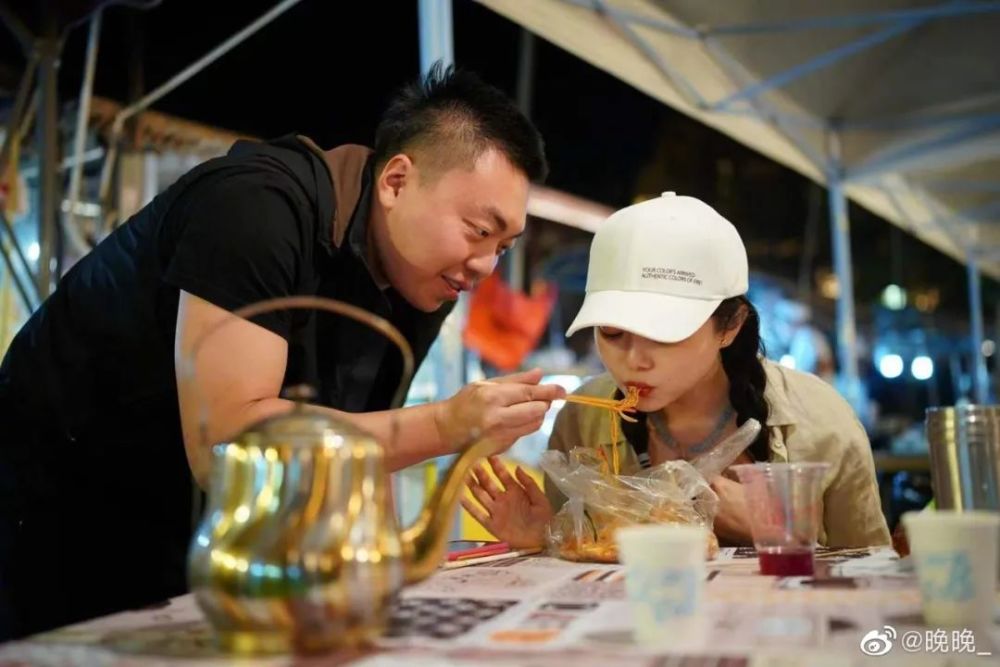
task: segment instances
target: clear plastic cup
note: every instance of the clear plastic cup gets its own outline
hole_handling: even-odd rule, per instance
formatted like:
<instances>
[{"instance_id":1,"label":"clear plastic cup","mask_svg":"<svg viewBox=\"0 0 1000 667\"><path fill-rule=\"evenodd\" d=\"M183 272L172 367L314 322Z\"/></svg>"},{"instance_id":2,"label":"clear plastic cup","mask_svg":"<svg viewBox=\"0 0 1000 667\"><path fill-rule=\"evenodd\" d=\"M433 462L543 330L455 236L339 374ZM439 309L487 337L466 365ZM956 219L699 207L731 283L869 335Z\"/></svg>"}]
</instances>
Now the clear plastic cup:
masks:
<instances>
[{"instance_id":1,"label":"clear plastic cup","mask_svg":"<svg viewBox=\"0 0 1000 667\"><path fill-rule=\"evenodd\" d=\"M905 513L901 519L905 527L920 585L924 619L929 626L944 627L988 627L992 623L997 585L998 542L1000 542L1000 513L983 511L926 511Z\"/></svg>"},{"instance_id":2,"label":"clear plastic cup","mask_svg":"<svg viewBox=\"0 0 1000 667\"><path fill-rule=\"evenodd\" d=\"M706 577L706 545L709 531L702 526L664 524L660 525L638 525L619 529L616 534L620 560L625 567L626 591L632 612L635 640L645 644L668 644L673 647L684 646L699 646L708 628L704 611L703 594Z\"/></svg>"},{"instance_id":3,"label":"clear plastic cup","mask_svg":"<svg viewBox=\"0 0 1000 667\"><path fill-rule=\"evenodd\" d=\"M754 542L758 555L761 574L783 576L810 576L814 574L814 553L821 519L820 513L823 479L831 464L825 463L759 463L732 466L744 488Z\"/></svg>"}]
</instances>

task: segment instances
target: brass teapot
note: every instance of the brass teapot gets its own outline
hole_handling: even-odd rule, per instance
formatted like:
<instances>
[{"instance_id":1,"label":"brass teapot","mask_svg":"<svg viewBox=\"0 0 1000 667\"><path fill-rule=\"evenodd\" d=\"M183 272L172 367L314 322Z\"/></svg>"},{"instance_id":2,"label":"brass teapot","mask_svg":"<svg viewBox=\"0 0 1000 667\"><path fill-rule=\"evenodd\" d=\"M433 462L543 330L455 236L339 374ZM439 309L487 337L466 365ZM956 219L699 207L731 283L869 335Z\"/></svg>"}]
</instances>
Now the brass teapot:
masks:
<instances>
[{"instance_id":1,"label":"brass teapot","mask_svg":"<svg viewBox=\"0 0 1000 667\"><path fill-rule=\"evenodd\" d=\"M482 440L464 450L411 527L400 530L394 513L382 446L370 434L299 402L289 413L265 419L228 442L215 445L207 508L191 544L188 563L190 587L224 649L236 653L315 652L367 644L386 630L391 602L402 586L426 578L443 561L446 535L468 469L478 458L491 452L491 443ZM232 314L245 318L281 308L319 308L360 320L385 333L401 350L404 361L403 378L393 404L400 405L413 372L413 355L403 336L386 321L353 306L317 297L285 297L251 305ZM200 344L195 345L188 359L188 380ZM296 398L309 398L300 390Z\"/></svg>"}]
</instances>

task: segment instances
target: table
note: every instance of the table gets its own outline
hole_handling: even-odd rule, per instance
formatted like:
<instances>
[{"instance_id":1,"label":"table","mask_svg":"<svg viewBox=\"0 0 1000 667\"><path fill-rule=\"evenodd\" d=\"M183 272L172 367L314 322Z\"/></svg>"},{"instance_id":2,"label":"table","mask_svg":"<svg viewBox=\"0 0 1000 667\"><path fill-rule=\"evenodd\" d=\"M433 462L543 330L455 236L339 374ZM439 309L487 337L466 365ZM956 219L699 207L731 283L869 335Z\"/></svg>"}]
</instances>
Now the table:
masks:
<instances>
[{"instance_id":1,"label":"table","mask_svg":"<svg viewBox=\"0 0 1000 667\"><path fill-rule=\"evenodd\" d=\"M622 570L618 565L572 563L545 557L514 558L473 567L440 571L426 581L401 592L390 631L374 650L314 657L277 656L238 660L215 650L210 631L191 595L173 599L159 608L119 614L0 646L0 666L87 667L208 667L237 664L247 667L272 667L350 664L354 667L382 667L390 665L458 667L477 665L512 667L631 667L706 666L761 667L857 665L983 665L1000 663L1000 625L984 632L928 629L922 625L915 577L891 550L826 550L819 552L816 578L779 578L759 576L752 548L723 549L718 559L710 561L707 588L708 634L682 649L650 649L632 644ZM880 632L892 647L885 656L869 657L860 652L862 636ZM911 652L916 637L921 643L917 652Z\"/></svg>"}]
</instances>

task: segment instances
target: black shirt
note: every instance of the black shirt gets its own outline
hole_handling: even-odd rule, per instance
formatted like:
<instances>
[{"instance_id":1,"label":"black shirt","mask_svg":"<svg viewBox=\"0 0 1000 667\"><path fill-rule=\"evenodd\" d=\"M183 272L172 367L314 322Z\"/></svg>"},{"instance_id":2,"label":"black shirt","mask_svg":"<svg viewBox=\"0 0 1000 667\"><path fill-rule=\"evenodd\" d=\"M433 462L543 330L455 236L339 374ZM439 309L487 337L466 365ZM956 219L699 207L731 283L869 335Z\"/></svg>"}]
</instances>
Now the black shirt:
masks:
<instances>
[{"instance_id":1,"label":"black shirt","mask_svg":"<svg viewBox=\"0 0 1000 667\"><path fill-rule=\"evenodd\" d=\"M62 571L72 587L84 565L107 573L102 611L184 591L183 565L190 535L192 486L181 437L173 351L179 289L230 310L268 298L300 294L328 296L367 309L392 321L412 344L418 362L424 357L449 309L426 315L413 308L393 290L380 291L365 261L372 174L370 161L360 160L361 190L355 202L338 201L326 161L295 137L268 143L238 142L228 155L196 167L130 219L76 264L13 340L0 368L0 416L6 432L0 441L0 517L13 533L5 538L0 525L0 588L21 570L39 567L32 557L56 543L86 540L88 556L60 556L46 567ZM320 404L355 412L387 408L402 372L399 354L380 334L352 321L324 313L293 311L260 316L253 320L289 341L286 383L311 382L318 390ZM338 211L353 211L342 242L333 242ZM142 550L142 563L124 554L126 549ZM163 581L151 581L151 571L161 571Z\"/></svg>"}]
</instances>

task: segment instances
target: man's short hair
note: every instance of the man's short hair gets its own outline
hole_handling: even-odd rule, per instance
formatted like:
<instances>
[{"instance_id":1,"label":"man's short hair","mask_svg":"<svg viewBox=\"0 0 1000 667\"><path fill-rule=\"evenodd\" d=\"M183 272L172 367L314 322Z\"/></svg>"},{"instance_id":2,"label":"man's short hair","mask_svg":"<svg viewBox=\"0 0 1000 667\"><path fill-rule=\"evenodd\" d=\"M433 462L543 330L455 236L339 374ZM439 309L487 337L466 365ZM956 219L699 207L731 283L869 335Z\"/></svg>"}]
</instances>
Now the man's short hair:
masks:
<instances>
[{"instance_id":1,"label":"man's short hair","mask_svg":"<svg viewBox=\"0 0 1000 667\"><path fill-rule=\"evenodd\" d=\"M424 78L401 89L393 99L380 120L375 137L375 164L380 169L394 156L401 153L408 155L417 165L434 175L455 167L471 167L482 154L491 149L498 150L532 182L543 182L548 171L541 135L531 122L504 93L471 72L444 66L438 61Z\"/></svg>"}]
</instances>

